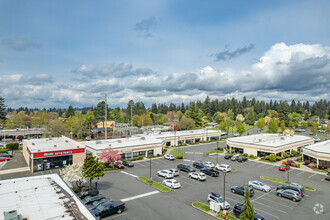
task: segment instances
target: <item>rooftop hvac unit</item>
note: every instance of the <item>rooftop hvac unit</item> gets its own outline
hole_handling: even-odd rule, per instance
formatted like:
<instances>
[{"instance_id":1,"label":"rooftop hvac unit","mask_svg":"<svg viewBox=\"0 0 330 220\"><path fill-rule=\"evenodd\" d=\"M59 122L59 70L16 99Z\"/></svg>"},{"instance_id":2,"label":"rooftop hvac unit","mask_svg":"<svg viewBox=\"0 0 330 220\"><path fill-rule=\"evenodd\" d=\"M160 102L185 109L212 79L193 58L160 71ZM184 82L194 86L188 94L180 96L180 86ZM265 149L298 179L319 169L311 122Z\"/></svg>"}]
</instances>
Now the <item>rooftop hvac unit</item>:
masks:
<instances>
[{"instance_id":1,"label":"rooftop hvac unit","mask_svg":"<svg viewBox=\"0 0 330 220\"><path fill-rule=\"evenodd\" d=\"M13 211L3 212L4 218L4 220L18 220L22 219L22 216L17 214L17 210L11 210Z\"/></svg>"},{"instance_id":2,"label":"rooftop hvac unit","mask_svg":"<svg viewBox=\"0 0 330 220\"><path fill-rule=\"evenodd\" d=\"M285 138L283 136L279 139L284 140L285 140Z\"/></svg>"},{"instance_id":3,"label":"rooftop hvac unit","mask_svg":"<svg viewBox=\"0 0 330 220\"><path fill-rule=\"evenodd\" d=\"M98 144L101 144L101 141L97 141L94 143Z\"/></svg>"},{"instance_id":4,"label":"rooftop hvac unit","mask_svg":"<svg viewBox=\"0 0 330 220\"><path fill-rule=\"evenodd\" d=\"M118 143L122 143L122 140L117 140Z\"/></svg>"},{"instance_id":5,"label":"rooftop hvac unit","mask_svg":"<svg viewBox=\"0 0 330 220\"><path fill-rule=\"evenodd\" d=\"M146 138L145 137L141 137L141 140L146 140Z\"/></svg>"}]
</instances>

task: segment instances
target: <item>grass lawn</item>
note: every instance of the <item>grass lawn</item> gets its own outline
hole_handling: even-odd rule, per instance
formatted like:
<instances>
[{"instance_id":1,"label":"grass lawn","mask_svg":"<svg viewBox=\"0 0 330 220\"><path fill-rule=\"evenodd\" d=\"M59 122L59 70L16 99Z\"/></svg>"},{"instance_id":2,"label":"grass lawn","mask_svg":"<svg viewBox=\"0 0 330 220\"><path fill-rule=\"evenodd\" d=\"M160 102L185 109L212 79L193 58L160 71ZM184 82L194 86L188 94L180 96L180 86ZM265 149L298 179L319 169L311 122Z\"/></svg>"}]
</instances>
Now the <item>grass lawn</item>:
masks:
<instances>
[{"instance_id":1,"label":"grass lawn","mask_svg":"<svg viewBox=\"0 0 330 220\"><path fill-rule=\"evenodd\" d=\"M264 179L269 180L274 182L283 183L288 183L288 181L283 180L279 179L266 176L260 176L261 179ZM300 184L300 185L306 189L306 190L313 191L317 190L311 187Z\"/></svg>"},{"instance_id":2,"label":"grass lawn","mask_svg":"<svg viewBox=\"0 0 330 220\"><path fill-rule=\"evenodd\" d=\"M150 183L150 179L146 177L138 177L139 180L146 183L159 190L163 192L167 192L171 191L170 188L169 188L154 181L153 180L151 185Z\"/></svg>"},{"instance_id":3,"label":"grass lawn","mask_svg":"<svg viewBox=\"0 0 330 220\"><path fill-rule=\"evenodd\" d=\"M205 153L207 155L214 153L223 153L223 150L212 150Z\"/></svg>"},{"instance_id":4,"label":"grass lawn","mask_svg":"<svg viewBox=\"0 0 330 220\"><path fill-rule=\"evenodd\" d=\"M229 218L227 219L232 220L237 220L239 219L233 216L229 215L228 216ZM221 210L218 216L217 214L217 218L223 219L222 215L222 211Z\"/></svg>"},{"instance_id":5,"label":"grass lawn","mask_svg":"<svg viewBox=\"0 0 330 220\"><path fill-rule=\"evenodd\" d=\"M324 169L324 170L316 168L312 170L315 171L323 173L328 173L328 169Z\"/></svg>"},{"instance_id":6,"label":"grass lawn","mask_svg":"<svg viewBox=\"0 0 330 220\"><path fill-rule=\"evenodd\" d=\"M235 168L231 168L231 171L235 171L234 172L238 170Z\"/></svg>"},{"instance_id":7,"label":"grass lawn","mask_svg":"<svg viewBox=\"0 0 330 220\"><path fill-rule=\"evenodd\" d=\"M178 156L182 156L182 160L184 156L184 152L180 150L172 150L170 153L170 155L173 155L177 160Z\"/></svg>"},{"instance_id":8,"label":"grass lawn","mask_svg":"<svg viewBox=\"0 0 330 220\"><path fill-rule=\"evenodd\" d=\"M270 163L277 163L275 162L274 162L267 160L260 159L259 161Z\"/></svg>"},{"instance_id":9,"label":"grass lawn","mask_svg":"<svg viewBox=\"0 0 330 220\"><path fill-rule=\"evenodd\" d=\"M210 211L211 210L209 206L203 203L199 202L195 202L194 201L193 206L206 212Z\"/></svg>"}]
</instances>

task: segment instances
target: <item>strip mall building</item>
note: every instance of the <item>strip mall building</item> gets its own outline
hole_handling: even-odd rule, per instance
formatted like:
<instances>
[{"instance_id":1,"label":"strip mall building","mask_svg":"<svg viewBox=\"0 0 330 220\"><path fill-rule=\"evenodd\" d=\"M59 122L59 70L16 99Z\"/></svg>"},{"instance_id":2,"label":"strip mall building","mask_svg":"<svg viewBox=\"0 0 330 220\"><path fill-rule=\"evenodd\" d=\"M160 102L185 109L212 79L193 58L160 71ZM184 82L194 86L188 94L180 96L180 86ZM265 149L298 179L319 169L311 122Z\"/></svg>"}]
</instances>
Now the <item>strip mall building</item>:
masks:
<instances>
[{"instance_id":1,"label":"strip mall building","mask_svg":"<svg viewBox=\"0 0 330 220\"><path fill-rule=\"evenodd\" d=\"M85 145L64 136L58 138L49 138L37 139L23 140L23 155L31 171L34 172L64 167L68 165L83 162L86 156Z\"/></svg>"}]
</instances>

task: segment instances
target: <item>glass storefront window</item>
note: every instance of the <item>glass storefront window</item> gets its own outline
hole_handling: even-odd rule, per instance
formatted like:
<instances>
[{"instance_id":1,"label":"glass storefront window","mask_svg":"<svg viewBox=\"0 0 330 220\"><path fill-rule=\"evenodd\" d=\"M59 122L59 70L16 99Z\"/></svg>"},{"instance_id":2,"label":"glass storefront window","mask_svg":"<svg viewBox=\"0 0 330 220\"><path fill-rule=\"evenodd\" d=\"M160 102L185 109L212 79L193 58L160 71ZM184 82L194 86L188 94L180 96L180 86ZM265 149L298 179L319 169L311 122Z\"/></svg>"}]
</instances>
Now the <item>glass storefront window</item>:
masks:
<instances>
[{"instance_id":1,"label":"glass storefront window","mask_svg":"<svg viewBox=\"0 0 330 220\"><path fill-rule=\"evenodd\" d=\"M34 159L33 162L34 165L33 170L36 171L48 170L49 169L65 167L72 164L72 155L68 155L66 156L50 157L46 158Z\"/></svg>"},{"instance_id":2,"label":"glass storefront window","mask_svg":"<svg viewBox=\"0 0 330 220\"><path fill-rule=\"evenodd\" d=\"M133 158L137 158L139 156L139 152L133 152Z\"/></svg>"}]
</instances>

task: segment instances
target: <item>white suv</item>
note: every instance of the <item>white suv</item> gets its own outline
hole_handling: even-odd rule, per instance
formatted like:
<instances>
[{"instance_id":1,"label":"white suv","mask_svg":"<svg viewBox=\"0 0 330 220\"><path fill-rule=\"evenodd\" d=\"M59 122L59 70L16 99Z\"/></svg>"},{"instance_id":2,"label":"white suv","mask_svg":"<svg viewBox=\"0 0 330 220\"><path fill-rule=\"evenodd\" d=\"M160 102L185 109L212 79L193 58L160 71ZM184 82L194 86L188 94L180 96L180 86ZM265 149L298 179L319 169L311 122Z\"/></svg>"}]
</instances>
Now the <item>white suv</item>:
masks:
<instances>
[{"instance_id":1,"label":"white suv","mask_svg":"<svg viewBox=\"0 0 330 220\"><path fill-rule=\"evenodd\" d=\"M168 160L175 160L175 157L173 155L169 155L168 154L164 155L164 158Z\"/></svg>"},{"instance_id":2,"label":"white suv","mask_svg":"<svg viewBox=\"0 0 330 220\"><path fill-rule=\"evenodd\" d=\"M200 181L205 181L206 179L206 175L204 173L200 172L191 172L190 174L189 172L189 177Z\"/></svg>"},{"instance_id":3,"label":"white suv","mask_svg":"<svg viewBox=\"0 0 330 220\"><path fill-rule=\"evenodd\" d=\"M218 170L222 171L223 172L230 172L231 170L231 169L230 165L222 164L221 165L217 165L215 168Z\"/></svg>"},{"instance_id":4,"label":"white suv","mask_svg":"<svg viewBox=\"0 0 330 220\"><path fill-rule=\"evenodd\" d=\"M173 172L169 170L161 170L156 173L158 174L156 175L161 176L165 178L173 178L174 176Z\"/></svg>"},{"instance_id":5,"label":"white suv","mask_svg":"<svg viewBox=\"0 0 330 220\"><path fill-rule=\"evenodd\" d=\"M204 164L206 167L213 168L215 167L213 163L209 162L204 162Z\"/></svg>"}]
</instances>

